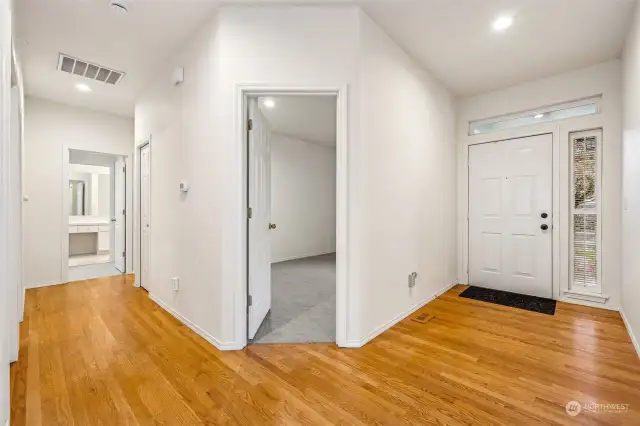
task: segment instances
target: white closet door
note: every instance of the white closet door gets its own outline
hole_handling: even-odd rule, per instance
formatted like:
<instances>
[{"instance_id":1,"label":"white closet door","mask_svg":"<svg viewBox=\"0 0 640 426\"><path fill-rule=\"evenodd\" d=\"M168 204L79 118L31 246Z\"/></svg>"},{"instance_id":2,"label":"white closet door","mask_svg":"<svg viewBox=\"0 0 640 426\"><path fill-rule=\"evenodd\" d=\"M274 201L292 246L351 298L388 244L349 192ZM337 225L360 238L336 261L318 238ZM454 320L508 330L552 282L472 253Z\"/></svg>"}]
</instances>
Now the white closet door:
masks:
<instances>
[{"instance_id":1,"label":"white closet door","mask_svg":"<svg viewBox=\"0 0 640 426\"><path fill-rule=\"evenodd\" d=\"M150 291L149 273L150 271L150 193L151 189L150 184L150 145L148 144L141 149L140 162L140 220L141 224L140 239L140 259L141 263L140 268L140 286Z\"/></svg>"},{"instance_id":2,"label":"white closet door","mask_svg":"<svg viewBox=\"0 0 640 426\"><path fill-rule=\"evenodd\" d=\"M269 229L271 208L271 154L268 127L258 107L257 99L250 99L249 108L249 117L252 123L252 128L249 132L248 142L249 168L249 206L252 213L249 222L249 298L251 302L248 317L248 335L252 340L271 307L271 254Z\"/></svg>"},{"instance_id":3,"label":"white closet door","mask_svg":"<svg viewBox=\"0 0 640 426\"><path fill-rule=\"evenodd\" d=\"M552 294L552 135L543 135L469 146L469 282L473 285L518 293L551 298Z\"/></svg>"}]
</instances>

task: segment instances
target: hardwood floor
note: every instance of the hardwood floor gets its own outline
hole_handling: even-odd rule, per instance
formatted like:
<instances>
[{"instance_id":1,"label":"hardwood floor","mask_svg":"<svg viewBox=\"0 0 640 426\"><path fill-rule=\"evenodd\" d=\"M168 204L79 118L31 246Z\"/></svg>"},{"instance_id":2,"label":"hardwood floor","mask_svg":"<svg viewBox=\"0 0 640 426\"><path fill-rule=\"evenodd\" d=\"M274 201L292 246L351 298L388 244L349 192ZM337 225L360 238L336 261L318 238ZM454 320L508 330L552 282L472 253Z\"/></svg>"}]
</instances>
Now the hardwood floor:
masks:
<instances>
[{"instance_id":1,"label":"hardwood floor","mask_svg":"<svg viewBox=\"0 0 640 426\"><path fill-rule=\"evenodd\" d=\"M148 299L146 292L132 287L132 277L119 276L27 291L26 317L21 329L20 360L12 366L12 425L117 425L154 424L177 425L220 424L266 425L279 424L390 424L591 424L640 425L640 363L618 313L560 303L553 317L456 297L465 287L458 286L421 309L435 317L425 325L406 319L361 349L337 349L334 344L256 345L239 352L219 352ZM583 412L572 418L564 409L570 400L586 403L629 404L623 412Z\"/></svg>"}]
</instances>

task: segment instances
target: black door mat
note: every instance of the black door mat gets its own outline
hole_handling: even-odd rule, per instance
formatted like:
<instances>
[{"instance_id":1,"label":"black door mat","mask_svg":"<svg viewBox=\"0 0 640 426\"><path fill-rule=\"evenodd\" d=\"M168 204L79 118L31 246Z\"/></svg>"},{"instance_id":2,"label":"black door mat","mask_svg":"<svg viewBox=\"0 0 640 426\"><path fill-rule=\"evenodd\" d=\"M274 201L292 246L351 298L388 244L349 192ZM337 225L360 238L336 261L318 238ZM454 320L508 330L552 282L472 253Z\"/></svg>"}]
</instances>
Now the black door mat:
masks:
<instances>
[{"instance_id":1,"label":"black door mat","mask_svg":"<svg viewBox=\"0 0 640 426\"><path fill-rule=\"evenodd\" d=\"M555 300L533 296L525 295L503 291L483 288L481 287L470 286L459 295L461 297L497 304L550 315L555 315L556 304Z\"/></svg>"}]
</instances>

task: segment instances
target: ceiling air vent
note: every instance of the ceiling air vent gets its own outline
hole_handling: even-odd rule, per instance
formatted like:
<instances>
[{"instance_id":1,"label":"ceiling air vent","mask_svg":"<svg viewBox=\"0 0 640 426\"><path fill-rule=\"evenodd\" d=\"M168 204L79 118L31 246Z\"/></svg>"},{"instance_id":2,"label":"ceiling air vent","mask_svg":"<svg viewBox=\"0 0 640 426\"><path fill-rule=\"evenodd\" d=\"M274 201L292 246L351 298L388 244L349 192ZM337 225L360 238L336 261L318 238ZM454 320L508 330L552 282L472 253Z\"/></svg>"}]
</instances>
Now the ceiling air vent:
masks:
<instances>
[{"instance_id":1,"label":"ceiling air vent","mask_svg":"<svg viewBox=\"0 0 640 426\"><path fill-rule=\"evenodd\" d=\"M74 75L81 76L93 80L95 80L109 84L114 85L118 84L124 76L125 73L77 59L64 54L59 54L58 70Z\"/></svg>"}]
</instances>

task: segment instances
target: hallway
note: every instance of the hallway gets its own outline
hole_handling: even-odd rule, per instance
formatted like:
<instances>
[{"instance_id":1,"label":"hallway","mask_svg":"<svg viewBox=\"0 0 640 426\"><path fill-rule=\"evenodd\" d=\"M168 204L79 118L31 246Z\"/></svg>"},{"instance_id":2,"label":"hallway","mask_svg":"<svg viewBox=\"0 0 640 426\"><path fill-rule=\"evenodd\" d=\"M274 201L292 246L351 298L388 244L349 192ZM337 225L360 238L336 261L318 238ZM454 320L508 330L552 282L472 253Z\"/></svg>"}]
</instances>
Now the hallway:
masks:
<instances>
[{"instance_id":1,"label":"hallway","mask_svg":"<svg viewBox=\"0 0 640 426\"><path fill-rule=\"evenodd\" d=\"M332 344L256 345L239 352L219 352L148 299L146 291L132 287L133 276L117 276L27 291L26 317L21 330L20 360L11 367L13 425L112 425L160 423L174 425L218 424L371 424L480 423L529 424L542 421L569 424L576 420L565 413L565 403L580 396L604 403L630 404L625 413L584 413L577 419L630 425L640 423L640 365L618 313L561 303L555 316L548 316L509 308L456 297L466 286L457 286L421 310L436 316L426 326L406 319L361 349L339 350Z\"/></svg>"}]
</instances>

